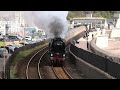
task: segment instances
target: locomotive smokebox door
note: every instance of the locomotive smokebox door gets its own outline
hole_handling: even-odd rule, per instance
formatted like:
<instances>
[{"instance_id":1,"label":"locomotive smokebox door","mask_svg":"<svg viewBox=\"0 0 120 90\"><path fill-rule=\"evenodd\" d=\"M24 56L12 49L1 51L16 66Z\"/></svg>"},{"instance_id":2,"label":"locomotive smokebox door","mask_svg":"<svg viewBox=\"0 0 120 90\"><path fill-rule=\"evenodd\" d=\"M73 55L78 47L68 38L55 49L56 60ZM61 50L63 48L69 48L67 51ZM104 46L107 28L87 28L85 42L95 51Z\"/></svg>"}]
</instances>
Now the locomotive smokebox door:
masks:
<instances>
[{"instance_id":1,"label":"locomotive smokebox door","mask_svg":"<svg viewBox=\"0 0 120 90\"><path fill-rule=\"evenodd\" d=\"M61 65L62 66L64 62L66 55L66 49L65 51L66 47L66 43L65 40L59 37L54 37L56 38L53 38L49 44L49 60L51 61L48 61L52 64L50 65L58 65L56 66Z\"/></svg>"}]
</instances>

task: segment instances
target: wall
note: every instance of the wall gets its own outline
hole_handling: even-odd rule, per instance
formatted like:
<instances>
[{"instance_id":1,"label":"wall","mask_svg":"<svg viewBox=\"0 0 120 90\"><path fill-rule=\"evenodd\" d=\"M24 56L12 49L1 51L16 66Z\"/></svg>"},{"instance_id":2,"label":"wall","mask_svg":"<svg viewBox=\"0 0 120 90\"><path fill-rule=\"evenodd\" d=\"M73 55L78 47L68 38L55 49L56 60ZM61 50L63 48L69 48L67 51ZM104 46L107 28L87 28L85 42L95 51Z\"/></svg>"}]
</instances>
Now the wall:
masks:
<instances>
[{"instance_id":1,"label":"wall","mask_svg":"<svg viewBox=\"0 0 120 90\"><path fill-rule=\"evenodd\" d=\"M100 37L99 35L96 39L96 46L100 47L101 48L108 47L108 36L103 35L105 36L103 36L102 34Z\"/></svg>"},{"instance_id":2,"label":"wall","mask_svg":"<svg viewBox=\"0 0 120 90\"><path fill-rule=\"evenodd\" d=\"M86 29L86 27L85 26L81 26L79 27L78 27L68 32L65 38L66 42L67 41L77 35L80 34L80 33L85 31Z\"/></svg>"},{"instance_id":3,"label":"wall","mask_svg":"<svg viewBox=\"0 0 120 90\"><path fill-rule=\"evenodd\" d=\"M120 63L120 56L113 54L110 53L104 50L103 50L96 46L95 42L96 40L96 38L92 40L90 44L90 47L92 51L98 55L102 56L103 57L107 58L112 61L118 63Z\"/></svg>"},{"instance_id":4,"label":"wall","mask_svg":"<svg viewBox=\"0 0 120 90\"><path fill-rule=\"evenodd\" d=\"M105 67L107 66L106 60L107 62L107 59L102 57L90 52L84 50L80 48L75 47L77 46L71 45L69 50L72 56L71 57L72 59L73 57L76 63L77 70L83 73L87 78L92 79L113 79L115 78L103 71L109 70Z\"/></svg>"},{"instance_id":5,"label":"wall","mask_svg":"<svg viewBox=\"0 0 120 90\"><path fill-rule=\"evenodd\" d=\"M113 54L108 52L101 49L95 45L95 40L94 38L91 42L90 46L92 51L96 54L100 56L108 59L106 66L106 72L107 72L113 76L117 78L120 78L120 70L119 72L120 68L120 56L118 55Z\"/></svg>"},{"instance_id":6,"label":"wall","mask_svg":"<svg viewBox=\"0 0 120 90\"><path fill-rule=\"evenodd\" d=\"M120 37L120 29L115 28L113 29L112 30L110 36L110 38L119 37Z\"/></svg>"}]
</instances>

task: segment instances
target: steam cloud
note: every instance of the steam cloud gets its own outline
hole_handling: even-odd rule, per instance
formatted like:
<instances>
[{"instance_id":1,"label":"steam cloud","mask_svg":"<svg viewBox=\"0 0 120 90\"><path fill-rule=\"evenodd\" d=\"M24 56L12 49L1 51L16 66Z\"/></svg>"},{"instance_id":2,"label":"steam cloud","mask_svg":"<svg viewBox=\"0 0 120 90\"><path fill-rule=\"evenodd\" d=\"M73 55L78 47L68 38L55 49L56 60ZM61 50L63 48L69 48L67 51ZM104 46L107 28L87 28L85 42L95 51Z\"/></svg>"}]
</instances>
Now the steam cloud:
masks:
<instances>
[{"instance_id":1,"label":"steam cloud","mask_svg":"<svg viewBox=\"0 0 120 90\"><path fill-rule=\"evenodd\" d=\"M32 15L34 24L39 28L40 28L44 29L47 34L48 38L53 38L55 36L62 36L60 37L64 38L67 31L67 22L66 18L68 13L68 11L32 11L31 14Z\"/></svg>"},{"instance_id":2,"label":"steam cloud","mask_svg":"<svg viewBox=\"0 0 120 90\"><path fill-rule=\"evenodd\" d=\"M50 22L49 26L48 26L50 29L50 33L51 33L56 37L60 37L60 34L61 36L63 29L64 31L64 26L60 18L54 16L52 20L54 21Z\"/></svg>"}]
</instances>

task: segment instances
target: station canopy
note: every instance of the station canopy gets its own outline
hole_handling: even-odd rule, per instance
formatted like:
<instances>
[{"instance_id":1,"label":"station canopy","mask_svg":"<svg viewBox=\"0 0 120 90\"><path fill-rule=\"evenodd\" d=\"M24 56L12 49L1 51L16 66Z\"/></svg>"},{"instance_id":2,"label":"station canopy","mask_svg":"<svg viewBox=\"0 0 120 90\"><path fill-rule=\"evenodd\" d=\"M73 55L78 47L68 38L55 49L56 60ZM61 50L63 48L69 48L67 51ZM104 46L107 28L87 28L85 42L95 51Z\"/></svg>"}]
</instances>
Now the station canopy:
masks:
<instances>
[{"instance_id":1,"label":"station canopy","mask_svg":"<svg viewBox=\"0 0 120 90\"><path fill-rule=\"evenodd\" d=\"M96 17L88 17L90 18L86 17L81 17L83 18L74 18L71 20L75 22L73 23L103 23L101 24L105 23L106 18Z\"/></svg>"}]
</instances>

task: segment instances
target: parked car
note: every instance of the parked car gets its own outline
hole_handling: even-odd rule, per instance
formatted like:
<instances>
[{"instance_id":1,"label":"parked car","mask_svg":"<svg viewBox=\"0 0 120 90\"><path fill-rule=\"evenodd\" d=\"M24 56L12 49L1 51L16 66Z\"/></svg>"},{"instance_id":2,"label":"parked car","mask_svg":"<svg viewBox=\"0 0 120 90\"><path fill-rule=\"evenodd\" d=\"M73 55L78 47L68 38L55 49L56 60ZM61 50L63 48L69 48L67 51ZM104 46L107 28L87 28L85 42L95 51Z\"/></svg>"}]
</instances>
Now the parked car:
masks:
<instances>
[{"instance_id":1,"label":"parked car","mask_svg":"<svg viewBox=\"0 0 120 90\"><path fill-rule=\"evenodd\" d=\"M25 45L37 43L34 41L28 40L24 42Z\"/></svg>"},{"instance_id":2,"label":"parked car","mask_svg":"<svg viewBox=\"0 0 120 90\"><path fill-rule=\"evenodd\" d=\"M19 41L21 40L16 36L13 36L11 35L7 37L9 39L7 40Z\"/></svg>"},{"instance_id":3,"label":"parked car","mask_svg":"<svg viewBox=\"0 0 120 90\"><path fill-rule=\"evenodd\" d=\"M4 38L2 38L4 37L0 35L0 41L3 41Z\"/></svg>"},{"instance_id":4,"label":"parked car","mask_svg":"<svg viewBox=\"0 0 120 90\"><path fill-rule=\"evenodd\" d=\"M42 40L46 40L47 36L46 35L42 35L41 38Z\"/></svg>"},{"instance_id":5,"label":"parked car","mask_svg":"<svg viewBox=\"0 0 120 90\"><path fill-rule=\"evenodd\" d=\"M12 54L15 50L19 48L19 46L15 45L8 45L4 47L9 51L7 52Z\"/></svg>"},{"instance_id":6,"label":"parked car","mask_svg":"<svg viewBox=\"0 0 120 90\"><path fill-rule=\"evenodd\" d=\"M0 56L3 57L5 56L6 58L8 56L8 52L6 48L2 47L0 47Z\"/></svg>"},{"instance_id":7,"label":"parked car","mask_svg":"<svg viewBox=\"0 0 120 90\"><path fill-rule=\"evenodd\" d=\"M32 37L31 36L27 36L26 35L25 40L32 40Z\"/></svg>"}]
</instances>

